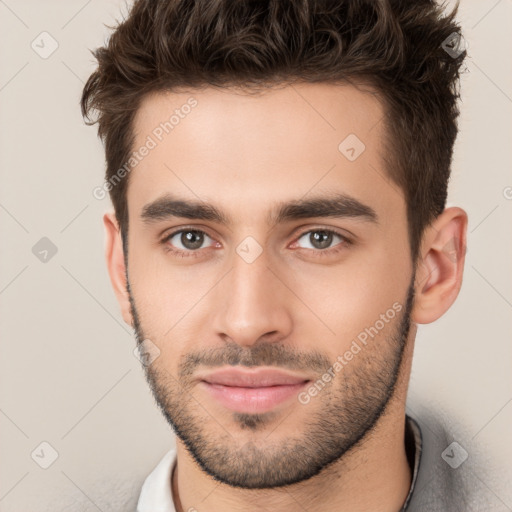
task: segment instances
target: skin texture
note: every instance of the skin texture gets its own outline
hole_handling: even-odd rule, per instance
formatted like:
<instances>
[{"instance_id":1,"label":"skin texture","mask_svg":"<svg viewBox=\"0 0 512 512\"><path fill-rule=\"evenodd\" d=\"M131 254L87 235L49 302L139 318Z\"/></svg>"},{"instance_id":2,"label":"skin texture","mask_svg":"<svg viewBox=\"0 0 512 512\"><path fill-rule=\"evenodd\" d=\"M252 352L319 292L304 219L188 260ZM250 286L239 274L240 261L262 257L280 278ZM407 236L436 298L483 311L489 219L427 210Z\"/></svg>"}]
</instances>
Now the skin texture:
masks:
<instances>
[{"instance_id":1,"label":"skin texture","mask_svg":"<svg viewBox=\"0 0 512 512\"><path fill-rule=\"evenodd\" d=\"M297 510L297 501L311 510L399 510L409 490L411 475L404 449L405 403L417 324L435 321L453 304L462 283L467 216L459 207L447 208L425 231L416 267L411 261L407 230L406 205L402 191L386 175L381 156L386 149L383 142L383 109L376 95L349 85L303 84L271 89L267 93L251 96L235 89L206 89L152 95L144 99L135 121L135 148L141 147L162 121L193 97L198 104L130 171L128 193L129 227L127 260L114 214L105 214L107 265L124 320L136 329L138 341L151 340L161 353L146 369L146 376L163 414L177 432L178 465L172 480L177 510ZM199 371L234 364L286 368L314 382L350 349L366 327L384 326L358 351L323 389L306 404L293 398L265 414L235 414L212 399L195 379ZM377 223L358 217L310 217L274 223L268 219L278 203L344 193L375 210ZM145 206L168 193L183 200L199 201L216 207L232 220L230 224L173 217L147 222L140 218ZM352 162L337 149L349 134L356 134L366 149ZM187 227L207 233L194 247L179 234L164 242L164 237ZM250 263L236 251L247 237L252 237L250 253L259 248L261 254ZM334 236L322 246L310 236L328 228L349 240ZM172 249L189 252L182 258Z\"/></svg>"}]
</instances>

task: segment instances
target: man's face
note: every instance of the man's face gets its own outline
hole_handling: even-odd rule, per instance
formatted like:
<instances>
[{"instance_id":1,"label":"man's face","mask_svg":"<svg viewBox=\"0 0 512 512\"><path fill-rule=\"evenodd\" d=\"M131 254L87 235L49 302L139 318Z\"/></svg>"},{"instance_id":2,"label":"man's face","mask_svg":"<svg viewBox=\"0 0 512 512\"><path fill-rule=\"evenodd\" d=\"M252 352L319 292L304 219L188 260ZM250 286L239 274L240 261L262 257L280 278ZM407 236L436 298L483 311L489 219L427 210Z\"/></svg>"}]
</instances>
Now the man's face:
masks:
<instances>
[{"instance_id":1,"label":"man's face","mask_svg":"<svg viewBox=\"0 0 512 512\"><path fill-rule=\"evenodd\" d=\"M400 189L387 178L382 157L388 150L383 140L382 107L376 97L349 86L313 84L289 86L254 97L232 90L206 89L147 97L136 117L134 151L145 145L150 148L131 173L128 190L129 220L127 272L134 324L139 342L156 346L161 353L146 369L148 382L163 413L189 451L208 474L231 485L250 488L276 487L307 479L344 454L375 424L392 396L408 333L412 296L413 271L408 242L405 199ZM194 208L182 209L178 217L170 215L177 206L165 200L192 202L204 208L201 217ZM232 381L218 370L239 370L252 383ZM345 199L321 209L322 201L340 196ZM283 375L268 374L265 382L262 370L281 370ZM163 124L175 113L172 124ZM286 204L303 202L287 209Z\"/></svg>"}]
</instances>

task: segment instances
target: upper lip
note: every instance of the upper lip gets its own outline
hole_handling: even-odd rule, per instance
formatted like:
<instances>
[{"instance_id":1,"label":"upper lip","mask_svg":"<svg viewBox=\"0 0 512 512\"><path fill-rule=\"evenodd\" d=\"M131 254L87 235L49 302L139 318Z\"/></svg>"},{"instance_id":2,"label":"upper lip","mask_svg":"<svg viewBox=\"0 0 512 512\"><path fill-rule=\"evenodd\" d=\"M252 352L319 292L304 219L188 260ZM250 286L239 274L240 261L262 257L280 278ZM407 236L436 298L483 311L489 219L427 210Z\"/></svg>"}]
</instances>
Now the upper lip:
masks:
<instances>
[{"instance_id":1,"label":"upper lip","mask_svg":"<svg viewBox=\"0 0 512 512\"><path fill-rule=\"evenodd\" d=\"M231 368L227 369L223 369L201 375L198 379L212 384L216 384L234 387L264 387L282 385L294 385L304 383L309 380L307 377L295 375L281 370L270 368L248 369L240 369Z\"/></svg>"}]
</instances>

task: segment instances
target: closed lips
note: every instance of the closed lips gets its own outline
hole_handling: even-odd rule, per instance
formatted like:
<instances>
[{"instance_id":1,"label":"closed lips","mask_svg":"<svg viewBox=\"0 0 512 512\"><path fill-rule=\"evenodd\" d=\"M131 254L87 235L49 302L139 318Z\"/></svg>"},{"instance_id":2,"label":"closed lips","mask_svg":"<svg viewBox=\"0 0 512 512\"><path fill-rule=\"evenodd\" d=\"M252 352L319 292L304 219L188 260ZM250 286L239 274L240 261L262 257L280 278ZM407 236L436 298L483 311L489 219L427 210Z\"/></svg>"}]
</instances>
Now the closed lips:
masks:
<instances>
[{"instance_id":1,"label":"closed lips","mask_svg":"<svg viewBox=\"0 0 512 512\"><path fill-rule=\"evenodd\" d=\"M289 386L303 384L311 380L306 377L294 375L274 370L243 371L230 369L228 370L222 370L208 374L199 377L199 379L207 383L232 387L257 388L275 386Z\"/></svg>"}]
</instances>

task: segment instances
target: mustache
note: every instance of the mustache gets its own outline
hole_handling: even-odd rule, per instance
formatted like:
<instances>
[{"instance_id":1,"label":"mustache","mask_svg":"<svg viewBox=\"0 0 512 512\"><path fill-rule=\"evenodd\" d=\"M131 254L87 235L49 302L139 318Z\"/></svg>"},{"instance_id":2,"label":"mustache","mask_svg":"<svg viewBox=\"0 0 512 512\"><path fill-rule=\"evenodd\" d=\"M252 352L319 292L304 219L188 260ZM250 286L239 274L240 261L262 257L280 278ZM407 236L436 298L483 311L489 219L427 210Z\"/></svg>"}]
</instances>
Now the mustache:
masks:
<instances>
[{"instance_id":1,"label":"mustache","mask_svg":"<svg viewBox=\"0 0 512 512\"><path fill-rule=\"evenodd\" d=\"M255 345L251 347L243 347L233 342L229 342L221 347L194 352L184 355L178 369L179 377L187 377L193 375L198 366L219 367L228 365L235 366L239 365L247 367L266 366L273 366L293 370L303 370L308 369L320 373L331 365L329 358L317 351L307 352L299 352L283 345L272 343L264 343Z\"/></svg>"}]
</instances>

